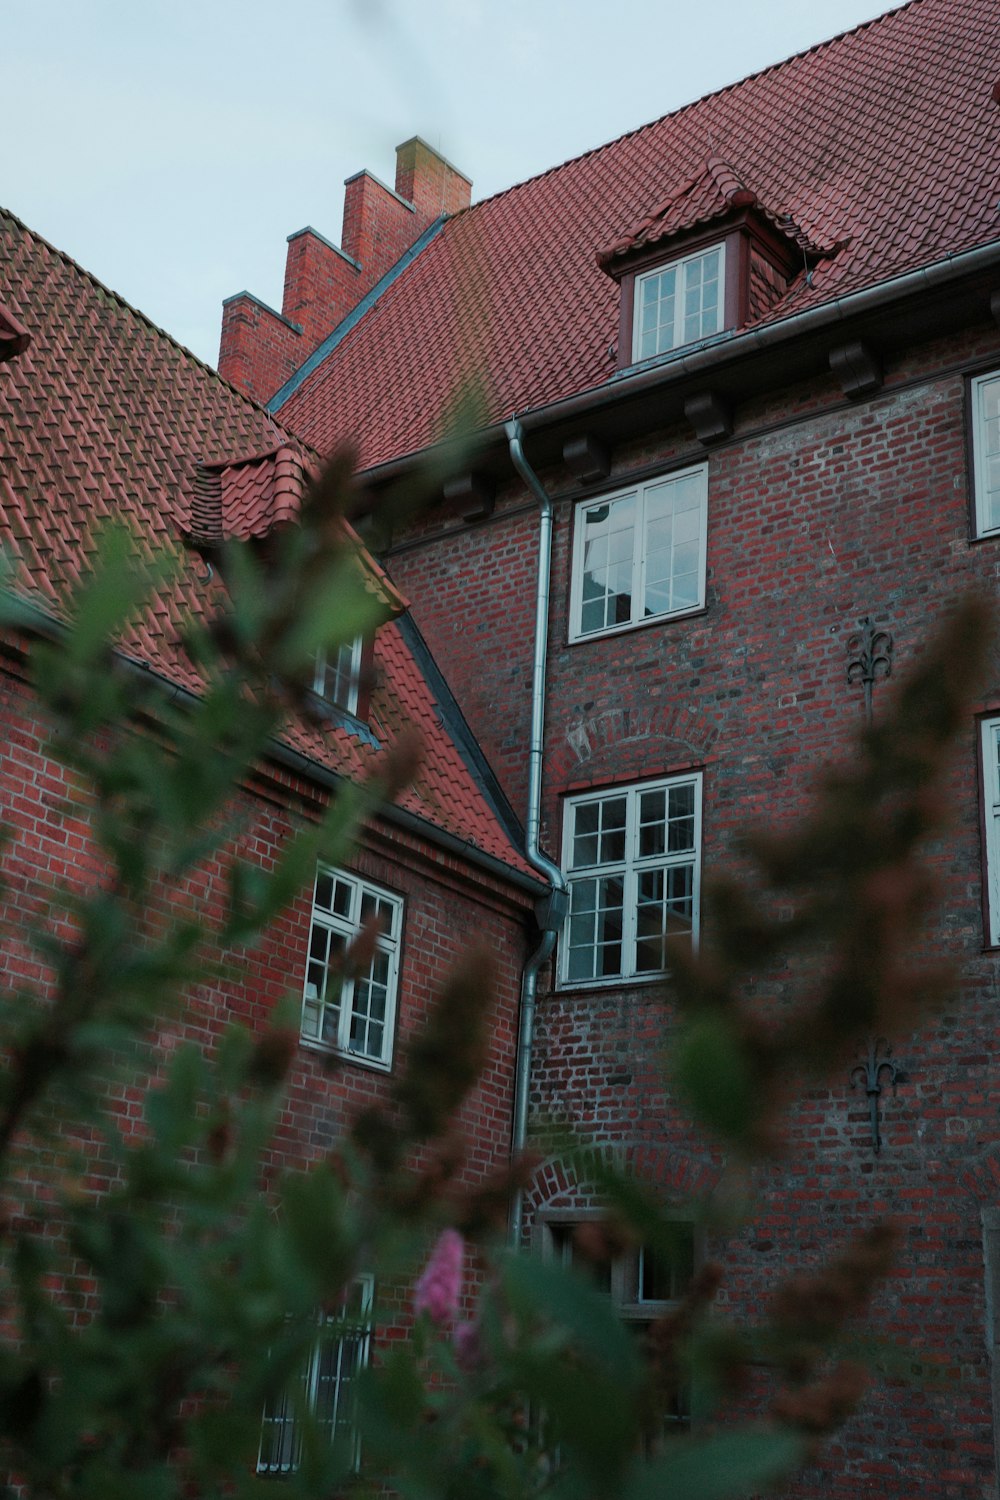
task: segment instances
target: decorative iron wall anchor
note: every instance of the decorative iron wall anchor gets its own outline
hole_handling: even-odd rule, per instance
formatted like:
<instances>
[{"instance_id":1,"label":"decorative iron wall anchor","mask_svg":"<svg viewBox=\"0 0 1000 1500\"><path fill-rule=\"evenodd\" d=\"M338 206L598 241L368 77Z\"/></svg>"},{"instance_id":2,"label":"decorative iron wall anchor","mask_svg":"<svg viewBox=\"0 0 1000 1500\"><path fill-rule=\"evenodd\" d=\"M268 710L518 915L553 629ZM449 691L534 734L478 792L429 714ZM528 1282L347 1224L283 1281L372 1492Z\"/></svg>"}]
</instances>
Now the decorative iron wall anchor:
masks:
<instances>
[{"instance_id":1,"label":"decorative iron wall anchor","mask_svg":"<svg viewBox=\"0 0 1000 1500\"><path fill-rule=\"evenodd\" d=\"M847 679L849 683L861 681L864 687L866 720L870 727L873 720L873 687L877 678L887 679L891 674L893 639L891 633L875 626L871 618L866 616L858 622L861 628L847 640L847 651L854 653L847 666Z\"/></svg>"},{"instance_id":2,"label":"decorative iron wall anchor","mask_svg":"<svg viewBox=\"0 0 1000 1500\"><path fill-rule=\"evenodd\" d=\"M888 1081L895 1095L897 1082L906 1081L906 1074L898 1063L892 1059L890 1045L884 1036L868 1038L868 1055L865 1063L856 1065L851 1071L850 1078L852 1088L863 1084L868 1096L872 1147L875 1154L879 1154L881 1145L879 1111L879 1099L883 1088L882 1077L884 1069L888 1074ZM879 1047L884 1049L883 1055L879 1058Z\"/></svg>"}]
</instances>

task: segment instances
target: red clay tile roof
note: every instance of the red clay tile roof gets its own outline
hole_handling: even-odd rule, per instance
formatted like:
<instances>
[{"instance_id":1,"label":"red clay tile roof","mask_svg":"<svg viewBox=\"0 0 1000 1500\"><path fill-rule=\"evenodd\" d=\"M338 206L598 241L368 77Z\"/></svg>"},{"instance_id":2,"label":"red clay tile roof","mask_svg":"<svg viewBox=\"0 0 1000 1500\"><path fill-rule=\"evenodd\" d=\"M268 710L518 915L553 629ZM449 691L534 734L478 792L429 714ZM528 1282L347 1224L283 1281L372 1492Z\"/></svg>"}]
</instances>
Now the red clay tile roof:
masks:
<instances>
[{"instance_id":1,"label":"red clay tile roof","mask_svg":"<svg viewBox=\"0 0 1000 1500\"><path fill-rule=\"evenodd\" d=\"M229 539L248 540L265 537L276 527L296 523L310 480L320 472L316 457L284 443L263 453L241 456L228 462L196 463L192 478L189 521L181 533L191 545L212 548ZM355 530L343 519L340 527L358 552L369 591L378 597L390 615L397 615L409 606L377 561L365 549Z\"/></svg>"},{"instance_id":2,"label":"red clay tile roof","mask_svg":"<svg viewBox=\"0 0 1000 1500\"><path fill-rule=\"evenodd\" d=\"M814 270L810 286L803 275L763 319L769 322L1000 236L1000 113L991 93L1000 72L1000 18L996 0L910 0L910 4L710 96L469 209L450 221L281 407L282 422L324 452L346 433L359 440L366 467L421 448L442 435L460 390L473 393L480 421L498 420L604 384L613 373L619 290L594 262L598 251L621 240L679 185L700 177L709 158L720 158L773 212L788 214L814 245L848 244Z\"/></svg>"},{"instance_id":3,"label":"red clay tile roof","mask_svg":"<svg viewBox=\"0 0 1000 1500\"><path fill-rule=\"evenodd\" d=\"M32 337L13 362L0 366L0 547L16 560L16 583L57 619L65 618L64 596L78 577L102 524L125 517L149 551L163 549L182 558L178 590L162 597L122 642L123 654L195 692L199 679L176 645L182 621L203 612L217 582L207 581L203 560L180 540L190 526L197 459L220 475L228 523L240 530L263 500L271 522L287 517L300 492L304 459L272 418L70 260L30 232L13 216L0 211L0 302L14 309ZM418 723L427 754L416 783L398 799L401 806L522 873L531 873L441 721L433 694L395 624L379 629L374 648L377 681L372 693L370 724L382 742L391 742L407 722ZM380 751L363 736L333 725L323 732L293 725L288 742L327 768L347 775L367 772ZM370 577L395 609L402 601L373 562Z\"/></svg>"},{"instance_id":4,"label":"red clay tile roof","mask_svg":"<svg viewBox=\"0 0 1000 1500\"><path fill-rule=\"evenodd\" d=\"M0 304L0 361L9 360L24 351L30 341L30 336L25 328L13 316L7 308Z\"/></svg>"}]
</instances>

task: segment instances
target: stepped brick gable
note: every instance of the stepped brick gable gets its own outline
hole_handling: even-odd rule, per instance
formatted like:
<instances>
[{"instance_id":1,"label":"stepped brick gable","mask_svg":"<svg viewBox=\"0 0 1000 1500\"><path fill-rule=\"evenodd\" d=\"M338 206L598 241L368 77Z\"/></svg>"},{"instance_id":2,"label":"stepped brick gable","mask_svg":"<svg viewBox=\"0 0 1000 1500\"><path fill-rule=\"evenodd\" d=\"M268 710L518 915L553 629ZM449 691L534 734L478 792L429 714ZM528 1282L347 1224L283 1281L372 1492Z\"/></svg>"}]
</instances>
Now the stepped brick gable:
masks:
<instances>
[{"instance_id":1,"label":"stepped brick gable","mask_svg":"<svg viewBox=\"0 0 1000 1500\"><path fill-rule=\"evenodd\" d=\"M225 302L219 361L219 371L241 391L266 402L431 227L469 205L471 183L417 136L398 146L394 191L365 169L346 180L341 247L308 226L289 235L281 313L245 291Z\"/></svg>"}]
</instances>

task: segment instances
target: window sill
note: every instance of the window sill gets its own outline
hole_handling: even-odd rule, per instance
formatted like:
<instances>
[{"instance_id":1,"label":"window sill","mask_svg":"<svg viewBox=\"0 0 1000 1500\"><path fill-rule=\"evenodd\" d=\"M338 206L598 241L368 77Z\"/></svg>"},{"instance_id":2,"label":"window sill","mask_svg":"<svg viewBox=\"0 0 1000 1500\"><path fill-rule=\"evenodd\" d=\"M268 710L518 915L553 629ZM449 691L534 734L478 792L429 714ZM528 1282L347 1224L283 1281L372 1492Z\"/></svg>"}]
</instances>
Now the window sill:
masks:
<instances>
[{"instance_id":1,"label":"window sill","mask_svg":"<svg viewBox=\"0 0 1000 1500\"><path fill-rule=\"evenodd\" d=\"M631 360L621 363L619 367L609 378L609 384L640 373L655 370L659 368L682 360L693 353L712 348L733 339L740 330L736 327L728 327L701 340L677 346L670 350L650 356L643 360Z\"/></svg>"},{"instance_id":2,"label":"window sill","mask_svg":"<svg viewBox=\"0 0 1000 1500\"><path fill-rule=\"evenodd\" d=\"M669 976L661 972L656 974L626 977L619 976L589 980L558 980L550 993L562 996L572 996L575 992L583 995L598 992L605 992L611 989L628 990L637 988L646 989L666 983Z\"/></svg>"},{"instance_id":3,"label":"window sill","mask_svg":"<svg viewBox=\"0 0 1000 1500\"><path fill-rule=\"evenodd\" d=\"M674 621L685 620L708 613L708 603L701 603L687 609L648 617L585 634L570 635L567 640L567 646L577 646L656 626L663 626Z\"/></svg>"},{"instance_id":4,"label":"window sill","mask_svg":"<svg viewBox=\"0 0 1000 1500\"><path fill-rule=\"evenodd\" d=\"M330 1046L314 1039L299 1034L299 1045L307 1051L328 1057L332 1057L343 1063L351 1063L369 1070L389 1074L392 1069L392 1058L385 1061L367 1057L361 1054Z\"/></svg>"},{"instance_id":5,"label":"window sill","mask_svg":"<svg viewBox=\"0 0 1000 1500\"><path fill-rule=\"evenodd\" d=\"M330 725L341 729L376 749L381 748L381 742L368 724L347 709L310 690L311 706L317 715Z\"/></svg>"}]
</instances>

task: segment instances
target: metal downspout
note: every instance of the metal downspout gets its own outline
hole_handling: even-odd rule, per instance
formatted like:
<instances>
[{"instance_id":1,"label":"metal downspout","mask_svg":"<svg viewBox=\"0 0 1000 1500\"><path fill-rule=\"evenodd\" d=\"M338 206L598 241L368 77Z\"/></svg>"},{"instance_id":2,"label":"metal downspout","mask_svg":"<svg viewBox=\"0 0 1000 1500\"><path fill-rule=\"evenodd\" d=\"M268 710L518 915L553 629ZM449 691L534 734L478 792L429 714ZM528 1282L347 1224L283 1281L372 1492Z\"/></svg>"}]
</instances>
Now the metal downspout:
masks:
<instances>
[{"instance_id":1,"label":"metal downspout","mask_svg":"<svg viewBox=\"0 0 1000 1500\"><path fill-rule=\"evenodd\" d=\"M528 798L526 820L526 859L550 881L551 891L539 918L543 939L529 959L523 976L515 1079L514 1112L512 1130L512 1158L516 1158L523 1150L526 1138L538 972L550 957L565 915L567 886L563 872L539 848L540 829L547 646L552 542L552 502L524 455L520 422L515 418L505 425L511 462L539 503L539 532L528 774ZM520 1245L523 1222L523 1189L516 1189L512 1203L510 1221L510 1240L515 1249Z\"/></svg>"}]
</instances>

